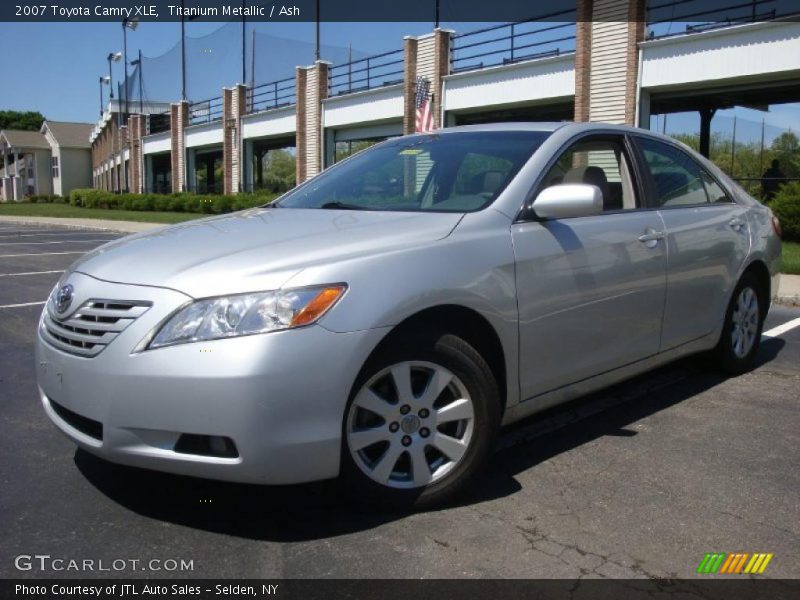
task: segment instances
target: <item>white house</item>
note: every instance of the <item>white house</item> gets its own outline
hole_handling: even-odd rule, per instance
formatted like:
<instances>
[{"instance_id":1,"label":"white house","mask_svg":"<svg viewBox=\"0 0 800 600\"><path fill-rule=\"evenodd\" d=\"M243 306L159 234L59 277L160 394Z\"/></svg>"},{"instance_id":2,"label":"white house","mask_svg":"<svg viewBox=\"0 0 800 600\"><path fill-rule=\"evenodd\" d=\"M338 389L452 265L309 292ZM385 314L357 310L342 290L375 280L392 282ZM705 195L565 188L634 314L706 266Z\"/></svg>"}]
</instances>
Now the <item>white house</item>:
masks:
<instances>
[{"instance_id":1,"label":"white house","mask_svg":"<svg viewBox=\"0 0 800 600\"><path fill-rule=\"evenodd\" d=\"M90 136L93 128L93 124L45 121L40 131L0 130L0 153L3 157L4 168L0 170L0 201L20 201L27 196L51 194L65 196L74 188L91 187L91 149Z\"/></svg>"}]
</instances>

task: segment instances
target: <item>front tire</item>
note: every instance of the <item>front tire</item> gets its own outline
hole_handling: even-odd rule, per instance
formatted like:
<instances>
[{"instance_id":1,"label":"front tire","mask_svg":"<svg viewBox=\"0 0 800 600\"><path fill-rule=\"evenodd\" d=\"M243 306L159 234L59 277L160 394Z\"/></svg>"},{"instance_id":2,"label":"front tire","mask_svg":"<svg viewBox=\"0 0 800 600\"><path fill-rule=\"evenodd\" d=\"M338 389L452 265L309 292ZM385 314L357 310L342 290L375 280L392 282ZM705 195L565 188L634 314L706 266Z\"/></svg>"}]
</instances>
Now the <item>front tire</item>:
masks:
<instances>
[{"instance_id":1,"label":"front tire","mask_svg":"<svg viewBox=\"0 0 800 600\"><path fill-rule=\"evenodd\" d=\"M735 289L726 313L722 333L714 354L716 364L726 373L736 375L744 373L754 368L756 358L760 345L760 341L763 325L767 310L766 297L758 280L752 273L745 273Z\"/></svg>"},{"instance_id":2,"label":"front tire","mask_svg":"<svg viewBox=\"0 0 800 600\"><path fill-rule=\"evenodd\" d=\"M487 363L475 349L462 339L450 333L397 338L369 360L356 381L345 412L342 451L342 479L348 493L362 504L392 508L428 508L445 502L464 488L485 463L492 449L500 418L500 404L497 383Z\"/></svg>"}]
</instances>

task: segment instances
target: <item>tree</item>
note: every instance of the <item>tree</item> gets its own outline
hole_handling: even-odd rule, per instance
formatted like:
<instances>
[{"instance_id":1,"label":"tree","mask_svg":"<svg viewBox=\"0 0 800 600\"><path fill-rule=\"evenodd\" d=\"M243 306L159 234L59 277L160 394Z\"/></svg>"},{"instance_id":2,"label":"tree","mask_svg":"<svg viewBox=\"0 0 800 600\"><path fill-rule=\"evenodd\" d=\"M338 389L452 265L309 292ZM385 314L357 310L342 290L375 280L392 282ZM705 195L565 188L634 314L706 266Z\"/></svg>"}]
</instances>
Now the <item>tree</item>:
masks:
<instances>
[{"instance_id":1,"label":"tree","mask_svg":"<svg viewBox=\"0 0 800 600\"><path fill-rule=\"evenodd\" d=\"M798 152L800 149L800 140L794 132L790 131L781 133L778 137L774 139L771 145L771 148L779 152Z\"/></svg>"},{"instance_id":2,"label":"tree","mask_svg":"<svg viewBox=\"0 0 800 600\"><path fill-rule=\"evenodd\" d=\"M28 111L23 112L19 111L7 110L5 111L0 111L0 130L5 129L14 129L32 131L38 131L46 119L40 112Z\"/></svg>"},{"instance_id":3,"label":"tree","mask_svg":"<svg viewBox=\"0 0 800 600\"><path fill-rule=\"evenodd\" d=\"M786 177L793 178L800 177L800 140L796 134L792 132L784 132L774 139L769 150L769 160L776 159L779 161L781 170Z\"/></svg>"},{"instance_id":4,"label":"tree","mask_svg":"<svg viewBox=\"0 0 800 600\"><path fill-rule=\"evenodd\" d=\"M266 153L263 158L263 187L271 191L279 193L285 192L295 186L296 174L296 160L294 155L286 149L273 149Z\"/></svg>"}]
</instances>

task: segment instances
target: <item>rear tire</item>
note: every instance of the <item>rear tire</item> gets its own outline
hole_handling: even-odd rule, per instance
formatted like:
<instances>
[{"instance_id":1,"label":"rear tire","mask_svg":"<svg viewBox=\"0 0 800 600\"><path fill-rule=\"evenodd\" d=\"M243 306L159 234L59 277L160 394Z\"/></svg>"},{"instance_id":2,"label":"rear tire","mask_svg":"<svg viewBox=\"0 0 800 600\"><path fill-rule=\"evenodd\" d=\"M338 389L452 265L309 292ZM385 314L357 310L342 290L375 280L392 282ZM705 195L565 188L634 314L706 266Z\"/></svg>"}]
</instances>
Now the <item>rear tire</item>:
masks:
<instances>
[{"instance_id":1,"label":"rear tire","mask_svg":"<svg viewBox=\"0 0 800 600\"><path fill-rule=\"evenodd\" d=\"M767 309L766 296L759 281L753 274L748 272L743 275L735 289L726 312L722 333L719 341L713 352L713 357L716 364L723 372L734 375L745 373L753 368L760 345L760 340Z\"/></svg>"},{"instance_id":2,"label":"rear tire","mask_svg":"<svg viewBox=\"0 0 800 600\"><path fill-rule=\"evenodd\" d=\"M347 494L362 505L394 509L423 509L442 504L460 492L485 464L492 450L500 419L500 402L496 380L486 362L474 348L457 336L444 333L433 333L425 335L406 336L394 340L368 360L354 384L344 417L341 459L342 464L341 481Z\"/></svg>"}]
</instances>

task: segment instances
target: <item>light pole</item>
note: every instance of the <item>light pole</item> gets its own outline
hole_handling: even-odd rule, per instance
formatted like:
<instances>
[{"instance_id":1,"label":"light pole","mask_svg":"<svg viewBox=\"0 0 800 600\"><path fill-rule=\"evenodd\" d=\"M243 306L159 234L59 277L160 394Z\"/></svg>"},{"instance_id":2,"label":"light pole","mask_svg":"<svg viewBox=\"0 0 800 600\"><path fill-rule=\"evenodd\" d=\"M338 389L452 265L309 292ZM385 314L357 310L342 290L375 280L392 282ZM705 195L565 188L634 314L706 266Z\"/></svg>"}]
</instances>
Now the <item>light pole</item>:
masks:
<instances>
[{"instance_id":1,"label":"light pole","mask_svg":"<svg viewBox=\"0 0 800 600\"><path fill-rule=\"evenodd\" d=\"M122 57L122 52L112 52L108 54L107 59L109 67L109 75L110 95L110 99L114 99L113 87L113 83L112 62L119 62Z\"/></svg>"},{"instance_id":2,"label":"light pole","mask_svg":"<svg viewBox=\"0 0 800 600\"><path fill-rule=\"evenodd\" d=\"M127 46L127 30L135 31L138 26L138 18L135 17L131 19L127 18L122 19L123 39L124 69L124 78L125 100L124 108L125 110L125 115L127 115L129 111L128 90L128 69Z\"/></svg>"},{"instance_id":3,"label":"light pole","mask_svg":"<svg viewBox=\"0 0 800 600\"><path fill-rule=\"evenodd\" d=\"M112 101L114 97L113 90L113 79L112 62L119 62L122 57L122 52L112 52L108 54L107 59L109 67L110 94L110 98ZM120 117L119 108L118 106L117 115L117 126L119 129L120 123ZM117 173L116 180L117 191L121 186L119 177ZM112 178L115 177L112 170ZM112 152L112 158L114 155Z\"/></svg>"},{"instance_id":4,"label":"light pole","mask_svg":"<svg viewBox=\"0 0 800 600\"><path fill-rule=\"evenodd\" d=\"M103 91L103 84L110 85L110 78L107 76L99 76L100 98L100 117L102 118L104 112Z\"/></svg>"},{"instance_id":5,"label":"light pole","mask_svg":"<svg viewBox=\"0 0 800 600\"><path fill-rule=\"evenodd\" d=\"M242 0L241 4L242 12L241 35L241 54L242 74L242 78L241 83L246 86L246 28L245 5L245 0Z\"/></svg>"},{"instance_id":6,"label":"light pole","mask_svg":"<svg viewBox=\"0 0 800 600\"><path fill-rule=\"evenodd\" d=\"M184 0L181 0L181 18L180 22L181 30L181 44L180 48L181 64L181 100L185 102L187 98L186 93L186 67L185 44L185 28L184 5Z\"/></svg>"},{"instance_id":7,"label":"light pole","mask_svg":"<svg viewBox=\"0 0 800 600\"><path fill-rule=\"evenodd\" d=\"M143 114L143 88L142 77L143 79L142 70L143 68L141 50L138 50L138 58L130 61L130 66L138 66L138 77L139 99L139 114Z\"/></svg>"},{"instance_id":8,"label":"light pole","mask_svg":"<svg viewBox=\"0 0 800 600\"><path fill-rule=\"evenodd\" d=\"M320 48L320 0L316 0L316 8L315 39L315 61L319 61L321 57Z\"/></svg>"}]
</instances>

